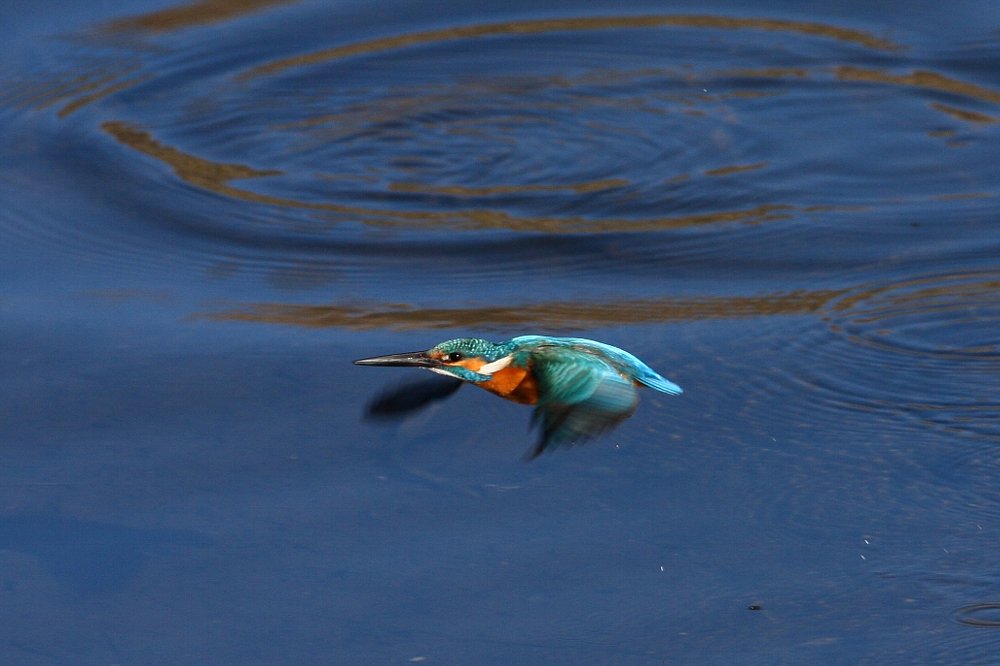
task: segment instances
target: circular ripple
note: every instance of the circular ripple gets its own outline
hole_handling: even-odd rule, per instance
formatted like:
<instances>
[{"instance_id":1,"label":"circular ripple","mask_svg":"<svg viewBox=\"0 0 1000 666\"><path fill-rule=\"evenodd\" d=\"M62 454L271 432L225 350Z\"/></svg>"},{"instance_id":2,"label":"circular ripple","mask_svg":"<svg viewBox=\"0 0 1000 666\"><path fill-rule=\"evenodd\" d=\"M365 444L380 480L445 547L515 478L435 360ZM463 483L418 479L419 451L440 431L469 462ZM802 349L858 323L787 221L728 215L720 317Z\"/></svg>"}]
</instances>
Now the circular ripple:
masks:
<instances>
[{"instance_id":1,"label":"circular ripple","mask_svg":"<svg viewBox=\"0 0 1000 666\"><path fill-rule=\"evenodd\" d=\"M997 391L1000 368L1000 274L988 272L933 276L887 284L867 286L852 290L829 304L823 318L827 329L813 329L795 342L796 351L809 366L798 369L802 381L820 391L823 405L904 418L910 427L942 429L950 433L1000 439L1000 396Z\"/></svg>"},{"instance_id":2,"label":"circular ripple","mask_svg":"<svg viewBox=\"0 0 1000 666\"><path fill-rule=\"evenodd\" d=\"M1000 274L963 274L913 280L854 293L838 302L827 320L855 344L910 357L917 363L920 359L968 362L995 365L1000 363Z\"/></svg>"},{"instance_id":3,"label":"circular ripple","mask_svg":"<svg viewBox=\"0 0 1000 666\"><path fill-rule=\"evenodd\" d=\"M1000 296L1000 273L982 272L930 276L887 284L865 286L849 291L825 307L824 327L814 327L794 340L793 351L800 363L791 365L792 381L812 392L811 417L866 444L858 449L869 465L879 460L894 477L903 469L924 488L911 498L917 505L982 516L1000 514L1000 496L994 483L1000 472L1000 455L995 444L1000 438Z\"/></svg>"},{"instance_id":4,"label":"circular ripple","mask_svg":"<svg viewBox=\"0 0 1000 666\"><path fill-rule=\"evenodd\" d=\"M84 225L69 227L70 215L48 214L37 237L110 260L133 251L128 263L187 262L254 275L275 270L278 284L314 284L334 275L360 284L376 269L382 277L401 274L383 255L386 238L424 241L408 252L432 260L435 243L466 241L453 255L473 256L499 238L646 233L645 246L685 249L683 261L718 252L720 229L727 245L791 246L804 227L769 223L815 214L835 214L840 206L871 206L973 187L962 180L949 181L951 154L926 150L925 131L909 126L881 127L881 119L907 113L940 116L927 100L941 91L958 98L949 104L993 104L990 92L941 75L910 77L890 73L912 67L902 45L854 28L777 19L687 15L520 17L494 23L432 17L424 22L382 20L363 30L339 28L335 18L311 16L302 31L247 19L201 40L154 15L110 23L89 39L50 56L52 74L29 73L5 98L16 107L9 134L31 138L22 149L29 166L39 144L53 152L52 161L26 178L64 183L72 191L52 202L81 197L97 209ZM567 279L606 267L607 251L582 256ZM450 266L461 282L478 280L489 260ZM876 85L902 91L857 104L856 89ZM840 142L822 155L801 147L819 134ZM893 160L869 160L871 154L899 155L910 175L902 180ZM96 200L109 182L119 186L106 200ZM541 259L527 270L543 275L548 263ZM776 55L775 32L790 45ZM32 217L21 231L29 236L37 221ZM828 173L851 181L821 182ZM504 265L520 265L514 251Z\"/></svg>"},{"instance_id":5,"label":"circular ripple","mask_svg":"<svg viewBox=\"0 0 1000 666\"><path fill-rule=\"evenodd\" d=\"M996 602L991 602L987 603L979 603L966 606L957 610L955 616L958 622L971 626L1000 628L1000 603Z\"/></svg>"},{"instance_id":6,"label":"circular ripple","mask_svg":"<svg viewBox=\"0 0 1000 666\"><path fill-rule=\"evenodd\" d=\"M1000 518L1000 446L1000 354L1000 272L987 271L937 275L864 285L833 294L817 308L820 316L768 321L753 331L756 349L745 352L740 382L731 389L753 397L738 418L774 433L775 439L761 437L758 448L770 447L767 469L781 468L782 483L762 488L758 510L780 516L779 523L800 530L824 530L835 524L877 534L906 533L943 514L962 524ZM780 404L772 397L784 396Z\"/></svg>"},{"instance_id":7,"label":"circular ripple","mask_svg":"<svg viewBox=\"0 0 1000 666\"><path fill-rule=\"evenodd\" d=\"M480 260L439 262L438 284L448 277L469 285L517 272L549 277L559 262L570 279L605 264L614 247L591 245L582 252L540 252L530 238L519 245L510 239L539 234L583 235L727 228L735 236L760 236L756 223L788 219L798 206L767 196L753 196L769 167L757 148L771 143L739 93L754 87L755 99L786 94L781 77L720 74L755 52L768 53L759 26L748 24L733 51L691 51L700 41L689 25L613 18L530 22L423 33L315 51L318 58L281 66L280 49L261 52L246 47L261 40L256 30L229 32L227 47L177 44L169 33L157 38L159 49L132 51L120 44L106 56L97 36L59 61L84 64L36 80L14 99L21 109L9 134L33 137L24 147L26 181L46 183L46 215L26 215L9 224L17 235L59 246L76 256L140 267L164 263L201 265L219 274L266 274L275 284L311 284L329 277L368 283L372 272L403 276L400 263L469 256ZM764 27L815 40L816 30L779 22ZM670 247L705 248L705 238L677 238ZM843 37L852 48L883 49L848 32ZM57 206L76 198L73 225ZM615 36L624 26L633 38L626 49ZM664 48L663 30L685 28ZM458 57L486 44L483 57ZM404 255L386 241L409 241ZM461 231L460 237L426 233L440 230ZM254 52L258 60L220 55ZM300 44L284 44L288 52L302 52Z\"/></svg>"}]
</instances>

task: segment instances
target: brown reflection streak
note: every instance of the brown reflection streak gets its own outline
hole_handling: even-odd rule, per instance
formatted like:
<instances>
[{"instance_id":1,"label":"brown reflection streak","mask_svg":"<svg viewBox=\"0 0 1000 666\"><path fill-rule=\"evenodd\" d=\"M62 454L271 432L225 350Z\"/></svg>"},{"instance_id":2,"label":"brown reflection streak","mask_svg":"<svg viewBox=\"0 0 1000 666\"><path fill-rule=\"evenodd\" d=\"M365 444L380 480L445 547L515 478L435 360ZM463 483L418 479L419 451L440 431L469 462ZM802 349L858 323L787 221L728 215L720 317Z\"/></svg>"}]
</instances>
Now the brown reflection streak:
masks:
<instances>
[{"instance_id":1,"label":"brown reflection streak","mask_svg":"<svg viewBox=\"0 0 1000 666\"><path fill-rule=\"evenodd\" d=\"M214 192L246 198L250 193L226 185L231 180L260 177L281 174L278 170L256 170L243 165L219 163L201 159L162 144L157 141L147 132L136 129L123 122L109 121L102 124L102 128L121 143L159 160L172 167L180 178L192 184ZM271 198L260 196L260 200Z\"/></svg>"},{"instance_id":2,"label":"brown reflection streak","mask_svg":"<svg viewBox=\"0 0 1000 666\"><path fill-rule=\"evenodd\" d=\"M106 29L112 32L131 31L165 32L225 21L275 6L295 3L299 0L204 0L159 11L114 21L107 24Z\"/></svg>"},{"instance_id":3,"label":"brown reflection streak","mask_svg":"<svg viewBox=\"0 0 1000 666\"><path fill-rule=\"evenodd\" d=\"M992 194L985 192L970 192L966 193L958 193L937 195L931 198L932 200L939 201L974 200L975 199L988 199L993 197Z\"/></svg>"},{"instance_id":4,"label":"brown reflection streak","mask_svg":"<svg viewBox=\"0 0 1000 666\"><path fill-rule=\"evenodd\" d=\"M809 72L805 69L799 68L783 68L774 67L770 68L750 69L739 69L721 73L721 75L736 78L805 78L809 76Z\"/></svg>"},{"instance_id":5,"label":"brown reflection streak","mask_svg":"<svg viewBox=\"0 0 1000 666\"><path fill-rule=\"evenodd\" d=\"M259 11L274 5L288 4L299 0L204 0L161 11L113 21L102 27L109 32L136 31L163 32L218 22ZM69 100L57 113L61 119L83 107L119 92L136 86L150 79L151 75L141 75L128 80L119 78L134 70L136 66L131 66L123 73L105 76L97 80L90 80L84 77L45 93L46 99L39 103L39 109L64 100Z\"/></svg>"},{"instance_id":6,"label":"brown reflection streak","mask_svg":"<svg viewBox=\"0 0 1000 666\"><path fill-rule=\"evenodd\" d=\"M113 94L140 84L152 77L145 75L122 81L97 90L90 94L79 97L63 106L57 114L61 119L87 105L100 100Z\"/></svg>"},{"instance_id":7,"label":"brown reflection streak","mask_svg":"<svg viewBox=\"0 0 1000 666\"><path fill-rule=\"evenodd\" d=\"M766 162L761 162L757 163L744 165L735 165L707 170L703 173L708 176L725 176L733 174L757 170L766 168L769 164Z\"/></svg>"},{"instance_id":8,"label":"brown reflection streak","mask_svg":"<svg viewBox=\"0 0 1000 666\"><path fill-rule=\"evenodd\" d=\"M337 213L372 226L396 226L422 223L430 228L495 229L550 233L572 233L633 232L688 227L719 223L747 222L751 223L787 219L796 208L781 204L765 204L748 209L659 218L631 219L592 219L580 217L518 217L502 211L475 209L452 211L406 211L369 209L330 203L311 203L256 193L230 185L229 181L283 174L277 170L259 170L243 165L213 162L162 144L149 133L117 120L102 123L102 128L122 144L161 161L171 167L179 178L195 186L236 199L261 204Z\"/></svg>"},{"instance_id":9,"label":"brown reflection streak","mask_svg":"<svg viewBox=\"0 0 1000 666\"><path fill-rule=\"evenodd\" d=\"M876 50L899 50L901 46L889 40L877 37L867 32L817 23L763 18L745 18L704 15L654 15L650 16L630 16L588 17L518 21L481 25L469 25L400 35L359 42L280 60L248 70L238 78L247 79L273 74L285 70L328 61L431 43L514 34L534 34L563 31L583 31L617 29L645 29L663 27L678 27L712 29L744 29L803 34L852 43Z\"/></svg>"},{"instance_id":10,"label":"brown reflection streak","mask_svg":"<svg viewBox=\"0 0 1000 666\"><path fill-rule=\"evenodd\" d=\"M521 193L571 191L577 193L588 193L624 187L630 184L627 179L605 179L596 181L563 185L501 185L485 187L440 186L417 183L392 183L389 187L390 191L400 192L430 194L441 194L460 197L475 197Z\"/></svg>"},{"instance_id":11,"label":"brown reflection streak","mask_svg":"<svg viewBox=\"0 0 1000 666\"><path fill-rule=\"evenodd\" d=\"M842 66L835 69L835 74L838 79L845 81L857 81L882 83L907 86L932 90L978 99L995 104L1000 104L1000 91L987 88L974 84L949 78L940 74L924 71L916 71L910 74L891 74L883 71L863 69L849 66Z\"/></svg>"},{"instance_id":12,"label":"brown reflection streak","mask_svg":"<svg viewBox=\"0 0 1000 666\"><path fill-rule=\"evenodd\" d=\"M737 90L720 96L720 99L743 99L747 100L778 96L784 93L773 91L767 92L763 91Z\"/></svg>"},{"instance_id":13,"label":"brown reflection streak","mask_svg":"<svg viewBox=\"0 0 1000 666\"><path fill-rule=\"evenodd\" d=\"M836 319L824 317L833 331L864 347L924 358L930 357L968 360L974 358L993 361L1000 357L1000 348L991 339L984 344L974 344L981 341L964 340L965 345L936 345L925 347L902 344L892 341L895 320L918 316L911 324L932 320L957 325L989 316L997 301L996 295L1000 292L1000 281L996 272L971 272L914 279L891 284L866 287L833 304L830 312L838 313ZM920 405L920 409L938 409L933 405ZM963 409L985 409L978 406L970 406Z\"/></svg>"},{"instance_id":14,"label":"brown reflection streak","mask_svg":"<svg viewBox=\"0 0 1000 666\"><path fill-rule=\"evenodd\" d=\"M873 299L886 293L892 294L892 302L896 305L914 303L927 303L930 299L944 297L953 303L962 301L955 296L962 296L974 293L993 295L1000 292L1000 280L994 278L995 273L981 273L969 272L949 275L920 278L861 290L836 303L833 309L839 312L852 310L859 304ZM945 280L949 281L945 284L941 283Z\"/></svg>"},{"instance_id":15,"label":"brown reflection streak","mask_svg":"<svg viewBox=\"0 0 1000 666\"><path fill-rule=\"evenodd\" d=\"M643 300L590 303L557 302L503 307L437 308L417 308L403 304L388 304L379 309L349 306L266 303L200 315L211 320L282 324L317 328L338 327L359 330L386 328L398 330L525 326L583 329L618 324L638 324L779 315L796 315L816 312L844 293L844 289L824 291L799 291L750 297Z\"/></svg>"},{"instance_id":16,"label":"brown reflection streak","mask_svg":"<svg viewBox=\"0 0 1000 666\"><path fill-rule=\"evenodd\" d=\"M80 75L68 81L58 82L46 89L40 89L36 92L25 95L21 100L21 104L43 110L74 95L98 89L109 84L118 78L119 73L102 74L98 73L90 75ZM133 67L121 74L125 74L134 69Z\"/></svg>"},{"instance_id":17,"label":"brown reflection streak","mask_svg":"<svg viewBox=\"0 0 1000 666\"><path fill-rule=\"evenodd\" d=\"M129 80L123 79L138 68L134 66L118 67L113 71L98 71L77 75L68 80L61 81L57 80L45 86L39 85L21 95L16 101L18 105L43 110L59 103L65 103L58 113L58 117L64 117L84 106L119 91L138 84L148 79L148 76L137 76Z\"/></svg>"},{"instance_id":18,"label":"brown reflection streak","mask_svg":"<svg viewBox=\"0 0 1000 666\"><path fill-rule=\"evenodd\" d=\"M930 105L933 109L951 116L959 120L976 123L987 124L993 124L998 122L998 118L984 114L961 109L935 102Z\"/></svg>"}]
</instances>

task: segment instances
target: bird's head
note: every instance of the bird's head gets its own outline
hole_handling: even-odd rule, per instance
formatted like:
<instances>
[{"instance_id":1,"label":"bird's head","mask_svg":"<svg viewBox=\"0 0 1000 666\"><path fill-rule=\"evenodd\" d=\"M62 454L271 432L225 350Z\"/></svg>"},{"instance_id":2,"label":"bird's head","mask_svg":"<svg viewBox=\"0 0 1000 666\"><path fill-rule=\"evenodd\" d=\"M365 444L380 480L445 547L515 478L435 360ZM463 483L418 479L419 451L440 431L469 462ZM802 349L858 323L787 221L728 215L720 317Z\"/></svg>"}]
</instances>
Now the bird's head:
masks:
<instances>
[{"instance_id":1,"label":"bird's head","mask_svg":"<svg viewBox=\"0 0 1000 666\"><path fill-rule=\"evenodd\" d=\"M437 373L476 383L489 381L494 373L506 367L511 361L511 346L507 343L498 344L476 338L459 338L442 342L425 351L396 354L357 360L354 364L363 365L405 366L425 368Z\"/></svg>"}]
</instances>

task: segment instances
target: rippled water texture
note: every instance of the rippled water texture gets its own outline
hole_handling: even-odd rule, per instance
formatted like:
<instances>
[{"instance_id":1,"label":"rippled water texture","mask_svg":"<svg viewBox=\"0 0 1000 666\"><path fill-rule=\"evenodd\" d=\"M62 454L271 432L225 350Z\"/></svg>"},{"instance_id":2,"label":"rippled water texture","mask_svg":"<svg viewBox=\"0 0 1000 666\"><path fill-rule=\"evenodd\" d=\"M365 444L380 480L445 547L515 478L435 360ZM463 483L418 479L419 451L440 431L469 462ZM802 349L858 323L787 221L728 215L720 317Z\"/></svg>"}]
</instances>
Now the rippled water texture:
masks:
<instances>
[{"instance_id":1,"label":"rippled water texture","mask_svg":"<svg viewBox=\"0 0 1000 666\"><path fill-rule=\"evenodd\" d=\"M101 9L58 0L40 5L16 0L0 10L6 56L0 71L0 661L7 663L992 663L1000 649L1000 235L996 165L1000 147L1000 8L986 0L921 8L909 3L570 4L239 2L204 0L176 6L136 0ZM468 388L419 415L391 425L363 421L365 402L409 373L351 366L350 359L420 348L460 334L501 339L523 333L576 334L625 347L686 389L680 398L646 392L635 416L601 441L522 464L530 411Z\"/></svg>"}]
</instances>

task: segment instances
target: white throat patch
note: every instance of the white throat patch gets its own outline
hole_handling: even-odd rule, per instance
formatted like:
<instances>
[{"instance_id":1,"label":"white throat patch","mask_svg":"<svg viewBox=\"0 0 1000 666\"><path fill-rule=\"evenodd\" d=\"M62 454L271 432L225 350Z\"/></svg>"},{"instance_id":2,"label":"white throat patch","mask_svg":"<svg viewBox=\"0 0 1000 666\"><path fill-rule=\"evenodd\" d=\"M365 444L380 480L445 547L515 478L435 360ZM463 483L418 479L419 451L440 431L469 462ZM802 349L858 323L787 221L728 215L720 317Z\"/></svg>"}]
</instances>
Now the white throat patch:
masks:
<instances>
[{"instance_id":1,"label":"white throat patch","mask_svg":"<svg viewBox=\"0 0 1000 666\"><path fill-rule=\"evenodd\" d=\"M512 355L508 355L481 367L478 371L481 374L491 375L507 367L511 363L513 358Z\"/></svg>"}]
</instances>

